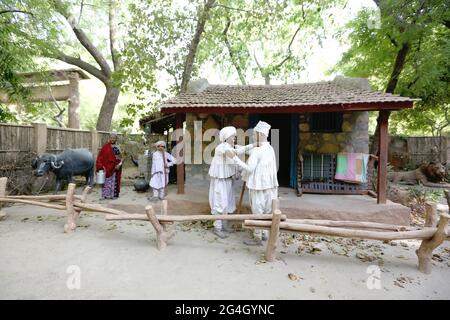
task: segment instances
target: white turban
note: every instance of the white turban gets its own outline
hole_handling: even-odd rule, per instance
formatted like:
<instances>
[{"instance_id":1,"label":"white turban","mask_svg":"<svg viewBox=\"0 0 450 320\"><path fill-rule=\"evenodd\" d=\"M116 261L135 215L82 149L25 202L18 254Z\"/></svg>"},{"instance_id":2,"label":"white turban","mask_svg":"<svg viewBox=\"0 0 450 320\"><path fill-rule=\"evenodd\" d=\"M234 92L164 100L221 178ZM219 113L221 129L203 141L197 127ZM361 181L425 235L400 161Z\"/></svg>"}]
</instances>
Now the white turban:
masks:
<instances>
[{"instance_id":1,"label":"white turban","mask_svg":"<svg viewBox=\"0 0 450 320\"><path fill-rule=\"evenodd\" d=\"M225 141L232 136L237 134L236 128L232 126L227 126L229 127L224 127L224 128L220 130L219 137L220 141L223 142Z\"/></svg>"},{"instance_id":2,"label":"white turban","mask_svg":"<svg viewBox=\"0 0 450 320\"><path fill-rule=\"evenodd\" d=\"M254 131L259 132L263 134L267 137L269 136L269 133L271 126L267 123L263 121L259 121L257 125L254 127Z\"/></svg>"},{"instance_id":3,"label":"white turban","mask_svg":"<svg viewBox=\"0 0 450 320\"><path fill-rule=\"evenodd\" d=\"M166 143L163 141L161 140L155 143L156 148L157 147L161 145L164 145L162 146L166 147Z\"/></svg>"}]
</instances>

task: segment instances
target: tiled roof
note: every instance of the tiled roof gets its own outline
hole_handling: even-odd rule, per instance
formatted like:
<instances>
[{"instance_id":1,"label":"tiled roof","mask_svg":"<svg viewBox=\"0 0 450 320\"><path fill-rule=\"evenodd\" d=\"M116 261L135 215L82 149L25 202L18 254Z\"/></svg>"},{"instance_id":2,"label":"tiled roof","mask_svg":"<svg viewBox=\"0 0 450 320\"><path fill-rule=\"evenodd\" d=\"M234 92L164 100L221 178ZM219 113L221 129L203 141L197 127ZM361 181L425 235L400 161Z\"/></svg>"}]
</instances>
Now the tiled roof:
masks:
<instances>
[{"instance_id":1,"label":"tiled roof","mask_svg":"<svg viewBox=\"0 0 450 320\"><path fill-rule=\"evenodd\" d=\"M275 85L204 85L200 92L190 92L182 94L168 100L161 105L162 112L164 108L207 107L225 107L229 108L238 107L262 107L323 106L341 104L371 103L390 102L411 102L415 100L410 98L376 91L372 91L369 87L366 79L337 77L335 80L322 82L297 84Z\"/></svg>"}]
</instances>

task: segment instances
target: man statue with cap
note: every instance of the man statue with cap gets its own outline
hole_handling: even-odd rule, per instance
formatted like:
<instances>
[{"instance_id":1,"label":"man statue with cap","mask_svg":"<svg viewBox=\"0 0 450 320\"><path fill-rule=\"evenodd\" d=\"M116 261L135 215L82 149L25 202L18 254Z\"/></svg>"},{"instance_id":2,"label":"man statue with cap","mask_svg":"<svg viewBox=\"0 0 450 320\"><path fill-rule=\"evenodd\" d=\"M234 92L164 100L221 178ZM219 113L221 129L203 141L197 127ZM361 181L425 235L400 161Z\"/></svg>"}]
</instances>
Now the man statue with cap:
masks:
<instances>
[{"instance_id":1,"label":"man statue with cap","mask_svg":"<svg viewBox=\"0 0 450 320\"><path fill-rule=\"evenodd\" d=\"M242 176L247 185L252 213L255 214L270 214L272 210L272 200L278 198L278 186L276 160L274 149L267 140L271 126L267 122L259 121L253 131L255 137L257 142L257 147L252 150L246 164L230 152L226 155L233 158L234 162L243 169ZM267 240L268 230L255 230L253 233L253 239L245 240L244 243L248 245L261 245L263 240Z\"/></svg>"},{"instance_id":2,"label":"man statue with cap","mask_svg":"<svg viewBox=\"0 0 450 320\"><path fill-rule=\"evenodd\" d=\"M163 141L158 141L155 145L157 149L153 154L152 158L151 179L149 184L153 191L153 197L148 200L154 201L158 199L162 200L165 196L165 189L168 183L169 179L169 167L173 166L176 162L176 159L169 153L165 151L166 143Z\"/></svg>"},{"instance_id":3,"label":"man statue with cap","mask_svg":"<svg viewBox=\"0 0 450 320\"><path fill-rule=\"evenodd\" d=\"M209 171L210 180L209 201L212 214L232 214L236 209L236 202L233 187L233 178L238 172L238 168L231 158L226 156L229 151L234 155L240 155L252 149L254 145L240 146L235 146L236 128L231 126L227 126L220 130L219 137L221 143L216 147ZM225 221L219 220L215 220L213 233L222 239L228 236L226 233L234 231Z\"/></svg>"}]
</instances>

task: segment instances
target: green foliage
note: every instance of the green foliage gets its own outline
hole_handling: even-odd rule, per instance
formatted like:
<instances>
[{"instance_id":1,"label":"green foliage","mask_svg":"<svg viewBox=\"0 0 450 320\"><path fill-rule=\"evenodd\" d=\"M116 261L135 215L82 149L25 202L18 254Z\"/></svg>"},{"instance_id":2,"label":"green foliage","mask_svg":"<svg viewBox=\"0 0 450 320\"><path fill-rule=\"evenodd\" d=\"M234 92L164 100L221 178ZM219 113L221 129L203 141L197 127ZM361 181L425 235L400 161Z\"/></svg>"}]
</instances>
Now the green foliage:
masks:
<instances>
[{"instance_id":1,"label":"green foliage","mask_svg":"<svg viewBox=\"0 0 450 320\"><path fill-rule=\"evenodd\" d=\"M397 54L403 44L407 43L410 48L395 93L421 99L414 109L395 112L391 115L390 126L392 133L432 134L438 135L445 131L449 123L450 99L449 75L450 65L449 53L450 49L450 30L445 23L449 21L449 2L442 0L427 1L391 0L382 0L380 5L381 9L381 20L380 28L375 28L368 22L373 21L378 13L378 10L367 9L360 12L356 19L350 23L345 30L341 30L339 34L342 39L348 39L350 47L334 70L343 72L346 76L363 77L368 77L375 89L384 91L391 74Z\"/></svg>"},{"instance_id":2,"label":"green foliage","mask_svg":"<svg viewBox=\"0 0 450 320\"><path fill-rule=\"evenodd\" d=\"M442 196L442 191L431 190L427 190L427 189L421 186L415 186L407 189L407 190L411 199L415 199L418 204L423 205L428 201L436 202L440 202L439 201Z\"/></svg>"}]
</instances>

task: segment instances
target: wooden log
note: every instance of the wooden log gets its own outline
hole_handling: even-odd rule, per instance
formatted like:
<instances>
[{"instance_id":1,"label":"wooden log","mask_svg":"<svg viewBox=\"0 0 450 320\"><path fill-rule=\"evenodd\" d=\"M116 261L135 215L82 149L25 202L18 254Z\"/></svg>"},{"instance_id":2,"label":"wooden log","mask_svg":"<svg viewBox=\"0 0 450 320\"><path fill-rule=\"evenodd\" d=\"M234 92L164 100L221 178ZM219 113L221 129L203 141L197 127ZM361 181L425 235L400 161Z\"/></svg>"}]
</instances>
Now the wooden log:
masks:
<instances>
[{"instance_id":1,"label":"wooden log","mask_svg":"<svg viewBox=\"0 0 450 320\"><path fill-rule=\"evenodd\" d=\"M377 198L377 193L372 190L368 190L367 193L368 195L374 198Z\"/></svg>"},{"instance_id":2,"label":"wooden log","mask_svg":"<svg viewBox=\"0 0 450 320\"><path fill-rule=\"evenodd\" d=\"M381 231L376 231L360 230L340 228L301 224L295 224L284 222L280 222L280 231L291 232L307 233L341 237L366 239L381 240L392 240L415 239L427 239L432 237L436 231L436 228L425 228L421 230L405 231L398 232L392 231L385 232ZM255 227L269 229L271 225L270 221L245 220L243 225L246 227Z\"/></svg>"},{"instance_id":3,"label":"wooden log","mask_svg":"<svg viewBox=\"0 0 450 320\"><path fill-rule=\"evenodd\" d=\"M5 197L6 195L6 190L7 182L8 178L6 177L0 177L0 197ZM4 219L5 216L6 218L6 214L1 210L2 208L1 201L0 204L0 220Z\"/></svg>"},{"instance_id":4,"label":"wooden log","mask_svg":"<svg viewBox=\"0 0 450 320\"><path fill-rule=\"evenodd\" d=\"M0 198L0 203L20 203L27 204L44 207L47 208L62 210L66 210L66 206L56 204L52 204L44 202L29 200L18 199L4 198Z\"/></svg>"},{"instance_id":5,"label":"wooden log","mask_svg":"<svg viewBox=\"0 0 450 320\"><path fill-rule=\"evenodd\" d=\"M239 215L166 215L158 215L157 217L160 222L180 222L193 221L206 220L204 221L213 220L246 220L250 219L255 220L272 220L272 214L252 215L254 214L241 214ZM140 214L130 214L122 211L123 214L106 215L106 220L147 220L146 215ZM286 220L286 216L282 214L280 218L282 221ZM103 209L109 209L108 207Z\"/></svg>"},{"instance_id":6,"label":"wooden log","mask_svg":"<svg viewBox=\"0 0 450 320\"><path fill-rule=\"evenodd\" d=\"M423 240L419 248L416 252L418 257L419 265L419 270L426 274L430 274L432 266L432 258L433 250L439 246L443 241L448 240L448 233L447 229L448 223L450 216L446 213L441 212L439 221L437 229L435 233L431 239L427 239ZM430 214L428 211L429 208L427 206L427 216L426 223L433 223L434 217L428 217L434 215L435 211L434 208L430 209ZM447 199L448 206L450 206L450 195L448 190L445 190L444 193Z\"/></svg>"},{"instance_id":7,"label":"wooden log","mask_svg":"<svg viewBox=\"0 0 450 320\"><path fill-rule=\"evenodd\" d=\"M426 202L425 205L426 212L425 223L425 227L436 227L438 218L437 215L437 204L432 202Z\"/></svg>"},{"instance_id":8,"label":"wooden log","mask_svg":"<svg viewBox=\"0 0 450 320\"><path fill-rule=\"evenodd\" d=\"M73 232L76 228L76 220L75 222L76 215L76 211L73 204L74 204L74 200L73 196L75 192L75 187L77 186L73 183L69 183L67 190L66 199L67 222L64 227L64 231L65 233L69 233Z\"/></svg>"},{"instance_id":9,"label":"wooden log","mask_svg":"<svg viewBox=\"0 0 450 320\"><path fill-rule=\"evenodd\" d=\"M92 188L89 186L87 186L83 191L81 197L81 203L86 203L88 192L89 194ZM81 214L82 208L78 207L74 207L75 212L74 217L75 224L76 222L80 214ZM74 196L74 200L75 198L77 196Z\"/></svg>"},{"instance_id":10,"label":"wooden log","mask_svg":"<svg viewBox=\"0 0 450 320\"><path fill-rule=\"evenodd\" d=\"M167 241L174 236L174 231L166 232L163 227L159 222L155 214L152 206L150 205L149 205L145 208L148 219L152 225L154 227L157 234L157 246L158 250L163 250L167 245Z\"/></svg>"},{"instance_id":11,"label":"wooden log","mask_svg":"<svg viewBox=\"0 0 450 320\"><path fill-rule=\"evenodd\" d=\"M265 259L270 262L274 261L276 254L276 248L279 235L280 225L281 211L277 209L276 208L273 212L269 238L267 243ZM278 206L272 206L275 208ZM274 202L278 200L273 200Z\"/></svg>"},{"instance_id":12,"label":"wooden log","mask_svg":"<svg viewBox=\"0 0 450 320\"><path fill-rule=\"evenodd\" d=\"M116 215L128 215L129 213L125 211L111 208L103 207L102 205L96 204L92 204L84 203L80 201L74 201L74 206L82 209L86 211L90 211L95 212L104 213ZM145 219L141 219L143 220L147 220L146 217Z\"/></svg>"},{"instance_id":13,"label":"wooden log","mask_svg":"<svg viewBox=\"0 0 450 320\"><path fill-rule=\"evenodd\" d=\"M22 195L18 196L5 196L5 198L10 199L14 199L33 200L42 200L55 201L60 200L65 201L66 197L66 195L39 195L29 196ZM80 199L81 201L81 196L75 195L74 198L76 199Z\"/></svg>"},{"instance_id":14,"label":"wooden log","mask_svg":"<svg viewBox=\"0 0 450 320\"><path fill-rule=\"evenodd\" d=\"M161 201L161 216L167 216L168 212L168 201L165 199ZM162 225L164 230L167 232L169 229L169 225L173 223L161 222Z\"/></svg>"},{"instance_id":15,"label":"wooden log","mask_svg":"<svg viewBox=\"0 0 450 320\"><path fill-rule=\"evenodd\" d=\"M429 274L431 273L432 261L432 256L433 250L439 246L444 241L448 239L447 227L450 215L442 213L439 221L438 226L436 231L431 239L424 239L421 244L419 248L416 252L419 262L419 269L422 273Z\"/></svg>"},{"instance_id":16,"label":"wooden log","mask_svg":"<svg viewBox=\"0 0 450 320\"><path fill-rule=\"evenodd\" d=\"M286 222L297 224L305 224L325 226L334 227L345 227L354 228L373 229L377 229L389 231L406 231L419 230L416 227L377 223L373 222L353 221L342 221L324 220L302 219L286 219L285 223Z\"/></svg>"}]
</instances>

